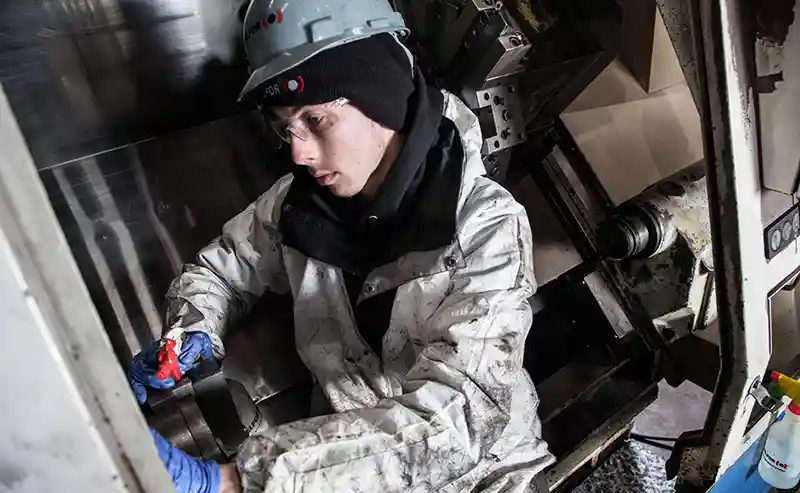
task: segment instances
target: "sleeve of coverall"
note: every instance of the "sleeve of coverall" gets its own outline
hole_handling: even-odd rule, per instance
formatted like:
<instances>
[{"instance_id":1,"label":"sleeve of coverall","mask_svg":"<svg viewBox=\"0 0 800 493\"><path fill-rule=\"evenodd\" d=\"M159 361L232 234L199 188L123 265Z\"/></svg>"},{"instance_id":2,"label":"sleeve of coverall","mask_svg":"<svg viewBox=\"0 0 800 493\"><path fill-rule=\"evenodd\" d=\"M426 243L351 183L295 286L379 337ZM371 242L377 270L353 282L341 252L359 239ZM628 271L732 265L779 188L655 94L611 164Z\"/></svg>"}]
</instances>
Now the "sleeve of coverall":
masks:
<instances>
[{"instance_id":1,"label":"sleeve of coverall","mask_svg":"<svg viewBox=\"0 0 800 493\"><path fill-rule=\"evenodd\" d=\"M398 491L443 491L447 485L453 488L475 469L481 459L501 460L509 444L495 446L509 421L512 396L523 376L522 361L524 342L532 319L527 300L536 289L532 269L531 235L526 213L504 190L497 189L480 200L494 206L474 209L458 232L467 265L452 274L449 293L421 331L426 339L413 367L403 378L403 395L380 401L375 408L364 408L287 424L248 438L240 449L237 462L245 492Z\"/></svg>"},{"instance_id":2,"label":"sleeve of coverall","mask_svg":"<svg viewBox=\"0 0 800 493\"><path fill-rule=\"evenodd\" d=\"M279 233L275 218L278 203L282 198L287 183L285 177L242 212L224 225L222 234L199 252L195 263L186 264L181 275L172 282L167 294L167 310L166 319L168 330L165 336L180 342L182 333L200 331L210 335L216 358L224 357L222 338L226 329L249 310L266 290L285 295L289 289L283 266Z\"/></svg>"}]
</instances>

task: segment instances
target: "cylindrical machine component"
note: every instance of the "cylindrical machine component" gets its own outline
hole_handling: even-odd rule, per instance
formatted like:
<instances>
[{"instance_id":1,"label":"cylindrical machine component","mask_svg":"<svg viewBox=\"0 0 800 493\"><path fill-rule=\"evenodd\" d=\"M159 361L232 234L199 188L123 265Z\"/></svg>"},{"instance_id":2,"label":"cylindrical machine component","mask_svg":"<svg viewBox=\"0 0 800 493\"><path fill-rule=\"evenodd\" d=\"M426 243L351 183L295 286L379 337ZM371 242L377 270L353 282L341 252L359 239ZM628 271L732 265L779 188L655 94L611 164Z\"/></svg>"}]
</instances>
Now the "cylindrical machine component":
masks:
<instances>
[{"instance_id":1,"label":"cylindrical machine component","mask_svg":"<svg viewBox=\"0 0 800 493\"><path fill-rule=\"evenodd\" d=\"M617 208L610 219L601 224L597 232L600 244L601 253L615 260L630 258L648 258L662 252L671 246L679 235L683 237L694 256L702 260L708 270L713 270L713 263L710 246L711 242L706 183L702 170L697 166L692 166L650 187L637 197Z\"/></svg>"},{"instance_id":2,"label":"cylindrical machine component","mask_svg":"<svg viewBox=\"0 0 800 493\"><path fill-rule=\"evenodd\" d=\"M601 253L610 258L616 260L631 258L648 258L662 252L671 246L677 237L677 231L671 220L671 216L648 203L644 202L624 206L608 220L601 224L598 233Z\"/></svg>"}]
</instances>

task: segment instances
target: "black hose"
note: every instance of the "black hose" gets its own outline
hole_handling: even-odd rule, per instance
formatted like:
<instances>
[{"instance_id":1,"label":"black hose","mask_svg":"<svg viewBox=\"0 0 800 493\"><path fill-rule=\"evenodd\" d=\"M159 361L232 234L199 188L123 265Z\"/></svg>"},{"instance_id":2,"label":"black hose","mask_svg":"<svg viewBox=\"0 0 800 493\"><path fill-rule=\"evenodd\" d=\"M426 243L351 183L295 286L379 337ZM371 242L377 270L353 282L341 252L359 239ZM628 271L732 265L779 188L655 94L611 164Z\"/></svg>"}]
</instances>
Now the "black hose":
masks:
<instances>
[{"instance_id":1,"label":"black hose","mask_svg":"<svg viewBox=\"0 0 800 493\"><path fill-rule=\"evenodd\" d=\"M658 442L649 440L645 438L637 438L631 435L631 439L638 442L658 448L671 451L673 450L673 446Z\"/></svg>"},{"instance_id":2,"label":"black hose","mask_svg":"<svg viewBox=\"0 0 800 493\"><path fill-rule=\"evenodd\" d=\"M636 433L632 433L629 435L632 439L637 440L641 439L668 442L675 442L679 439L676 437L664 437L644 435Z\"/></svg>"}]
</instances>

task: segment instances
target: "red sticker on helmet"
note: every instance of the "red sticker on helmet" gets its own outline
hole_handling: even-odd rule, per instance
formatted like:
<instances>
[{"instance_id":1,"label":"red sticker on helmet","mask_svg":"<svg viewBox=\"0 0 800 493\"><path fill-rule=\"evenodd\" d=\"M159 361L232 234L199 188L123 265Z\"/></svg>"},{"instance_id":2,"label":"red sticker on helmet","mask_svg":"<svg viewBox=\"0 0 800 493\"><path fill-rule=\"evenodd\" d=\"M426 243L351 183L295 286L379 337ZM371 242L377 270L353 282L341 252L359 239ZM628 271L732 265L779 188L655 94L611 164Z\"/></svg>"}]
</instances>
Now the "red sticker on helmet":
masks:
<instances>
[{"instance_id":1,"label":"red sticker on helmet","mask_svg":"<svg viewBox=\"0 0 800 493\"><path fill-rule=\"evenodd\" d=\"M265 14L262 19L261 23L264 29L267 29L271 25L275 23L281 24L283 20L283 13L281 9L277 9L274 13Z\"/></svg>"},{"instance_id":2,"label":"red sticker on helmet","mask_svg":"<svg viewBox=\"0 0 800 493\"><path fill-rule=\"evenodd\" d=\"M297 78L288 80L284 82L284 92L296 92L303 93L305 84L304 85L304 80L302 76L298 76Z\"/></svg>"},{"instance_id":3,"label":"red sticker on helmet","mask_svg":"<svg viewBox=\"0 0 800 493\"><path fill-rule=\"evenodd\" d=\"M272 13L265 13L261 19L256 21L251 25L245 29L244 37L246 42L256 33L262 29L267 30L273 23L282 23L284 16L282 9L278 9Z\"/></svg>"}]
</instances>

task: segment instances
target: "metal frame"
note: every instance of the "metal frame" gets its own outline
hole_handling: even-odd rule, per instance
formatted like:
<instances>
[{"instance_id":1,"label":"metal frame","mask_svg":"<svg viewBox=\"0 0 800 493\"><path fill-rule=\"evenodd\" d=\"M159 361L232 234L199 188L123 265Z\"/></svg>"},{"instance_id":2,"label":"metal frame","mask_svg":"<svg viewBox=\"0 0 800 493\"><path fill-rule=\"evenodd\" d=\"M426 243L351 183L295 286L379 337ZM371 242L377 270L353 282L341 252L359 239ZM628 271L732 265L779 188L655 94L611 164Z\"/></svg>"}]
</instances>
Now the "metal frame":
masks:
<instances>
[{"instance_id":1,"label":"metal frame","mask_svg":"<svg viewBox=\"0 0 800 493\"><path fill-rule=\"evenodd\" d=\"M551 153L540 163L526 169L539 184L547 200L558 214L558 218L576 246L581 255L607 286L626 319L625 327L636 328L651 351L665 349L666 345L639 301L619 285L615 271L618 267L616 262L602 259L598 251L598 243L595 233L598 220L607 217L612 208L610 200L569 133L559 119L552 134L554 146ZM612 319L618 318L615 310L606 314ZM620 338L630 331L621 327ZM539 162L535 158L531 162Z\"/></svg>"},{"instance_id":2,"label":"metal frame","mask_svg":"<svg viewBox=\"0 0 800 493\"><path fill-rule=\"evenodd\" d=\"M754 69L746 3L742 0L693 0L692 7L693 31L698 53L700 88L699 101L708 171L720 335L720 372L705 427L699 440L682 453L679 479L685 484L706 488L735 463L752 440L746 432L754 401L749 395L752 386L760 382L770 360L770 331L768 298L798 271L800 255L795 249L787 249L768 263L765 258L763 244L762 202L764 197L760 179L760 166Z\"/></svg>"},{"instance_id":3,"label":"metal frame","mask_svg":"<svg viewBox=\"0 0 800 493\"><path fill-rule=\"evenodd\" d=\"M0 458L3 464L3 484L12 488L41 491L171 491L171 481L160 461L144 421L97 314L36 171L34 163L3 91L0 85L0 294L0 319L11 326L4 331L2 376L0 382L5 399L0 427L5 439ZM54 420L54 407L59 410Z\"/></svg>"},{"instance_id":4,"label":"metal frame","mask_svg":"<svg viewBox=\"0 0 800 493\"><path fill-rule=\"evenodd\" d=\"M571 476L580 474L586 464L598 457L624 434L635 416L656 398L660 350L668 352L668 348L641 305L622 288L613 274L615 263L600 259L594 232L598 221L607 215L613 206L566 129L559 122L544 142L532 142L527 154L519 158L527 164L522 171L530 174L583 258L584 262L549 283L585 283L616 334L612 352L620 359L605 366L599 365L596 356L564 367L557 374L538 384L541 402L539 411L543 421L544 434L560 461L548 474L549 487L560 491L572 484ZM597 402L602 402L608 413L592 424L593 428L566 452L557 449L551 435L565 426L579 429L591 420L580 414L593 409ZM541 154L551 148L549 154L543 160ZM568 394L569 398L561 398L559 394Z\"/></svg>"}]
</instances>

